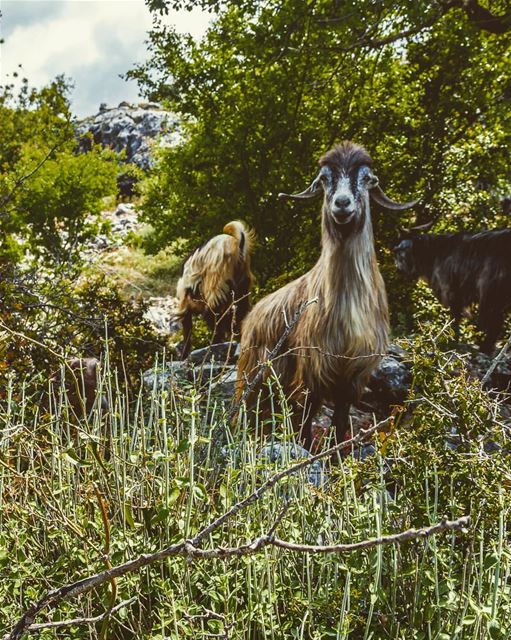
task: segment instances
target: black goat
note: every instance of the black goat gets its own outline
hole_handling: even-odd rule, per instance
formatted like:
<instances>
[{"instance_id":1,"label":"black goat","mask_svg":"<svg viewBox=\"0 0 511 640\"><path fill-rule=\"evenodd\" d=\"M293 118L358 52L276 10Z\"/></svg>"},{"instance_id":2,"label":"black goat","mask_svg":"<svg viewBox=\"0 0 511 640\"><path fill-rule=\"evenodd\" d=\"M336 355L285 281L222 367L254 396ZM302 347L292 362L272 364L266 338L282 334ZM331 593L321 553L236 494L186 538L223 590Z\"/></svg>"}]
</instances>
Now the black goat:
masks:
<instances>
[{"instance_id":1,"label":"black goat","mask_svg":"<svg viewBox=\"0 0 511 640\"><path fill-rule=\"evenodd\" d=\"M491 353L502 331L506 314L511 308L511 228L474 233L431 234L405 233L394 248L396 266L399 272L413 279L423 278L430 286L442 304L448 308L453 318L456 340L459 338L459 324L465 310L473 303L479 303L477 327L486 334L480 345L481 352Z\"/></svg>"}]
</instances>

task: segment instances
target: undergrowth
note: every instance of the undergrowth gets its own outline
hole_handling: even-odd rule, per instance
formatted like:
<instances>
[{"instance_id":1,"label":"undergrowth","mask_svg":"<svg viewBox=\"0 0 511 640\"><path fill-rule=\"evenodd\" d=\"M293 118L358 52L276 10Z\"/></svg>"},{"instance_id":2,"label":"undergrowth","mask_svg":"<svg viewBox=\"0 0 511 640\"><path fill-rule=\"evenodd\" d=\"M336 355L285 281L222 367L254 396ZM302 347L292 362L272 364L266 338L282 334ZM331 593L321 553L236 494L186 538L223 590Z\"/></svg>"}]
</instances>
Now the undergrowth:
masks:
<instances>
[{"instance_id":1,"label":"undergrowth","mask_svg":"<svg viewBox=\"0 0 511 640\"><path fill-rule=\"evenodd\" d=\"M347 455L339 465L327 466L325 483L314 487L305 471L284 480L213 533L203 547L238 546L270 530L286 500L289 507L277 530L280 539L309 544L352 542L471 514L469 530L348 554L300 554L269 547L256 554L228 560L172 558L118 580L116 602L135 598L110 618L105 638L135 638L324 639L328 638L461 640L509 637L511 616L511 555L509 547L509 492L511 477L507 438L508 426L501 417L499 403L468 378L463 358L453 352L441 353L428 335L418 338L412 349L414 382L410 400L391 430L378 433L373 456ZM215 394L214 384L162 387L156 375L154 388L124 389L115 370L109 368L106 353L99 393L106 396L111 409L103 415L96 408L86 420L76 420L61 388L42 403L43 380L11 378L0 408L0 634L6 633L31 602L53 588L103 570L106 551L113 566L188 538L259 486L276 468L261 457L261 445L245 427L234 429L226 423L227 407ZM98 615L111 605L110 585L45 611L36 622ZM37 632L41 639L98 637L100 624ZM292 442L286 414L273 416L276 440ZM100 504L105 504L111 539L108 550Z\"/></svg>"}]
</instances>

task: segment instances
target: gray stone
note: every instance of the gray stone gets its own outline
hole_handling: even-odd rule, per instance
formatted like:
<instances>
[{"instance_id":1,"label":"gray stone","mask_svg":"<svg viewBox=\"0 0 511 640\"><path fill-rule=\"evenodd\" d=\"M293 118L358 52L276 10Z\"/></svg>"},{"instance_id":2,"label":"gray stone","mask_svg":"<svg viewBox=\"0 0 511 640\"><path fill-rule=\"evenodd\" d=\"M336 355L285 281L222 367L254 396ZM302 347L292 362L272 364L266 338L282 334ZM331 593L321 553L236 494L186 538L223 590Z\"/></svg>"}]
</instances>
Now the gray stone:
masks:
<instances>
[{"instance_id":1,"label":"gray stone","mask_svg":"<svg viewBox=\"0 0 511 640\"><path fill-rule=\"evenodd\" d=\"M149 306L144 315L151 323L156 331L163 335L173 335L181 330L181 325L173 319L175 315L177 307L177 298L170 296L165 297L152 297L148 299Z\"/></svg>"},{"instance_id":2,"label":"gray stone","mask_svg":"<svg viewBox=\"0 0 511 640\"><path fill-rule=\"evenodd\" d=\"M111 148L118 152L125 151L127 162L135 164L147 171L154 163L152 156L153 141L162 146L171 146L177 144L180 140L179 124L176 116L162 109L156 103L143 103L139 105L133 105L127 102L122 102L118 107L112 108L102 104L99 113L83 120L75 126L81 152L90 151L91 145L89 134L93 137L95 143Z\"/></svg>"},{"instance_id":3,"label":"gray stone","mask_svg":"<svg viewBox=\"0 0 511 640\"><path fill-rule=\"evenodd\" d=\"M114 213L114 215L118 216L127 215L132 215L136 214L134 207L134 205L130 203L120 203L117 207Z\"/></svg>"},{"instance_id":4,"label":"gray stone","mask_svg":"<svg viewBox=\"0 0 511 640\"><path fill-rule=\"evenodd\" d=\"M395 343L390 343L387 350L388 355L393 356L396 360L402 361L406 358L407 354L404 348L399 345Z\"/></svg>"},{"instance_id":5,"label":"gray stone","mask_svg":"<svg viewBox=\"0 0 511 640\"><path fill-rule=\"evenodd\" d=\"M383 357L378 366L371 375L368 385L370 393L366 393L363 399L373 407L384 412L388 411L390 405L403 403L406 399L408 395L411 381L411 376L409 364L397 359L393 356L388 355Z\"/></svg>"},{"instance_id":6,"label":"gray stone","mask_svg":"<svg viewBox=\"0 0 511 640\"><path fill-rule=\"evenodd\" d=\"M238 350L238 343L234 342L224 342L211 345L207 347L191 351L188 357L189 361L195 364L200 364L214 361L218 363L232 364L236 362Z\"/></svg>"},{"instance_id":7,"label":"gray stone","mask_svg":"<svg viewBox=\"0 0 511 640\"><path fill-rule=\"evenodd\" d=\"M220 376L218 380L214 382L212 388L215 393L220 395L229 400L234 397L237 378L237 371L236 366L230 366L225 368L225 371Z\"/></svg>"},{"instance_id":8,"label":"gray stone","mask_svg":"<svg viewBox=\"0 0 511 640\"><path fill-rule=\"evenodd\" d=\"M310 458L311 454L301 446L294 443L286 443L274 442L262 448L260 458L274 464L285 467L290 465L293 461L297 461L304 458ZM323 461L318 460L306 468L309 482L318 488L322 487L326 483L328 478L325 470Z\"/></svg>"},{"instance_id":9,"label":"gray stone","mask_svg":"<svg viewBox=\"0 0 511 640\"><path fill-rule=\"evenodd\" d=\"M188 373L188 365L181 361L175 361L164 364L166 366L156 366L146 371L142 374L142 378L144 386L149 389L153 389L155 386L159 389L169 389L172 383L178 383L186 381Z\"/></svg>"}]
</instances>

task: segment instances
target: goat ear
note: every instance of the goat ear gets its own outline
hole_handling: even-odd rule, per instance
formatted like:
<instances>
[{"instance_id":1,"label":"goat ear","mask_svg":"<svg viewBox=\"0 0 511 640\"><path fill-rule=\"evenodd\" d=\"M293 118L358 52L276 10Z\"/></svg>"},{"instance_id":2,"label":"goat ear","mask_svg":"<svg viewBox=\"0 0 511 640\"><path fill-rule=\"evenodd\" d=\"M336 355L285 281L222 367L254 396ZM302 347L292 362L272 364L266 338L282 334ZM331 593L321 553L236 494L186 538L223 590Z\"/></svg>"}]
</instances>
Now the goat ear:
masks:
<instances>
[{"instance_id":1,"label":"goat ear","mask_svg":"<svg viewBox=\"0 0 511 640\"><path fill-rule=\"evenodd\" d=\"M399 203L394 201L387 196L377 183L370 191L371 196L377 203L386 208L392 210L397 210L399 211L408 209L414 206L419 202L416 200L404 203Z\"/></svg>"},{"instance_id":2,"label":"goat ear","mask_svg":"<svg viewBox=\"0 0 511 640\"><path fill-rule=\"evenodd\" d=\"M321 171L316 178L308 188L301 192L296 194L279 193L278 196L281 200L285 198L302 200L303 199L312 199L318 197L323 191L323 187L321 179L322 175Z\"/></svg>"}]
</instances>

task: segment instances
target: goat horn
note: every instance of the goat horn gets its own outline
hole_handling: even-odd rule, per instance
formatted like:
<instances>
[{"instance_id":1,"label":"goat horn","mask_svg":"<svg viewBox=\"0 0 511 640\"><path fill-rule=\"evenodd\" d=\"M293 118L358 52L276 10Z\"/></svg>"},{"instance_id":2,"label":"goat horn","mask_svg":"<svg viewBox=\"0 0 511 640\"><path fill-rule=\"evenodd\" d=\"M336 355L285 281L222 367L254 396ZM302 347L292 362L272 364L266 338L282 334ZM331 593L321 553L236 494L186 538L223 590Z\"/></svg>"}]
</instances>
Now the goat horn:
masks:
<instances>
[{"instance_id":1,"label":"goat horn","mask_svg":"<svg viewBox=\"0 0 511 640\"><path fill-rule=\"evenodd\" d=\"M437 219L434 219L422 225L411 227L409 231L429 231L433 226L436 223Z\"/></svg>"},{"instance_id":2,"label":"goat horn","mask_svg":"<svg viewBox=\"0 0 511 640\"><path fill-rule=\"evenodd\" d=\"M310 199L318 197L323 191L322 186L321 179L322 171L320 173L308 188L301 192L296 194L279 193L277 197L281 199L285 198L302 200L303 199Z\"/></svg>"},{"instance_id":3,"label":"goat horn","mask_svg":"<svg viewBox=\"0 0 511 640\"><path fill-rule=\"evenodd\" d=\"M371 189L370 193L372 198L379 204L384 207L388 209L395 210L405 210L410 208L414 206L418 203L418 200L402 203L395 202L386 195L378 184Z\"/></svg>"}]
</instances>

